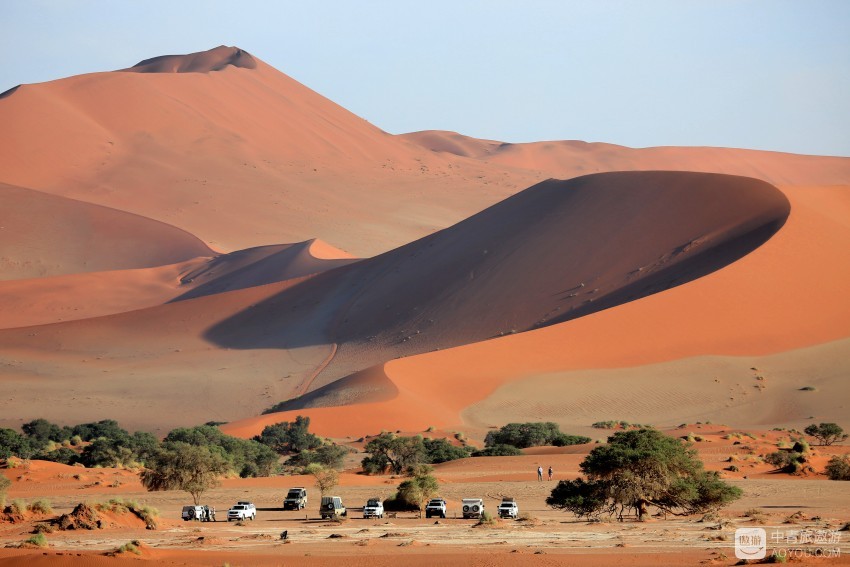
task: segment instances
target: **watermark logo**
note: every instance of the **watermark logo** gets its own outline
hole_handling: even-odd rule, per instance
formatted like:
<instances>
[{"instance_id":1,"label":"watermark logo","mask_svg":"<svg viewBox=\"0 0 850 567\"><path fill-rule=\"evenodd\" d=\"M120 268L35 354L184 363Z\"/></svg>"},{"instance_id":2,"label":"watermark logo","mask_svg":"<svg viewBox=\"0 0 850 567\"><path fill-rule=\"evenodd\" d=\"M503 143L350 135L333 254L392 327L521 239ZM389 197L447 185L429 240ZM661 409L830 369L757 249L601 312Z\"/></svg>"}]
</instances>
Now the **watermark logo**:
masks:
<instances>
[{"instance_id":1,"label":"watermark logo","mask_svg":"<svg viewBox=\"0 0 850 567\"><path fill-rule=\"evenodd\" d=\"M737 528L735 534L735 556L739 559L761 559L765 558L767 549L767 535L765 529L761 528Z\"/></svg>"}]
</instances>

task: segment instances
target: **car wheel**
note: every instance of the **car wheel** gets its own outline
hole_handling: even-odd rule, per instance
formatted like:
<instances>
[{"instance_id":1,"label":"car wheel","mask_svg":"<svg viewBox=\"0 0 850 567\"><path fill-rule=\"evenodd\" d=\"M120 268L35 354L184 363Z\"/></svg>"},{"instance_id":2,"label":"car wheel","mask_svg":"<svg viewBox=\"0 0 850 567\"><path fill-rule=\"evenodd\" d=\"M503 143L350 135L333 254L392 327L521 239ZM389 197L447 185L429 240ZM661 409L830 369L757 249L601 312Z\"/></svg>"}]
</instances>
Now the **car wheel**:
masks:
<instances>
[{"instance_id":1,"label":"car wheel","mask_svg":"<svg viewBox=\"0 0 850 567\"><path fill-rule=\"evenodd\" d=\"M443 519L447 518L446 517L446 514L444 513L442 513L440 517Z\"/></svg>"},{"instance_id":2,"label":"car wheel","mask_svg":"<svg viewBox=\"0 0 850 567\"><path fill-rule=\"evenodd\" d=\"M477 512L479 511L479 507L478 505L474 505L472 509L473 512Z\"/></svg>"},{"instance_id":3,"label":"car wheel","mask_svg":"<svg viewBox=\"0 0 850 567\"><path fill-rule=\"evenodd\" d=\"M463 512L469 512L470 508L468 505L464 505L463 508Z\"/></svg>"}]
</instances>

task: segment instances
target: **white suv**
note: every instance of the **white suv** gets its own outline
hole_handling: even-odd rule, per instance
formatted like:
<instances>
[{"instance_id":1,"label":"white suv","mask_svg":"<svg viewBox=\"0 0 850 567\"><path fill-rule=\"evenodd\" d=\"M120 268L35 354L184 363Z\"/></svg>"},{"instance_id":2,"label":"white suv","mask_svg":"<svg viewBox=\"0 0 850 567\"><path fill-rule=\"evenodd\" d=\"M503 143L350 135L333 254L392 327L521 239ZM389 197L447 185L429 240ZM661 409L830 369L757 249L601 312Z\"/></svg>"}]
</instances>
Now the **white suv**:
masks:
<instances>
[{"instance_id":1,"label":"white suv","mask_svg":"<svg viewBox=\"0 0 850 567\"><path fill-rule=\"evenodd\" d=\"M498 513L499 517L504 518L511 518L516 519L518 516L518 506L516 502L513 498L504 498L498 508Z\"/></svg>"},{"instance_id":2,"label":"white suv","mask_svg":"<svg viewBox=\"0 0 850 567\"><path fill-rule=\"evenodd\" d=\"M438 516L441 518L446 518L447 508L446 501L440 498L432 499L426 504L425 510L426 518L430 518L433 516Z\"/></svg>"},{"instance_id":3,"label":"white suv","mask_svg":"<svg viewBox=\"0 0 850 567\"><path fill-rule=\"evenodd\" d=\"M382 501L378 499L369 499L364 507L363 514L364 519L375 517L373 518L383 518L384 512L384 507Z\"/></svg>"},{"instance_id":4,"label":"white suv","mask_svg":"<svg viewBox=\"0 0 850 567\"><path fill-rule=\"evenodd\" d=\"M228 510L227 517L228 522L234 520L246 520L244 519L254 520L256 516L256 508L253 503L245 501L240 501Z\"/></svg>"}]
</instances>

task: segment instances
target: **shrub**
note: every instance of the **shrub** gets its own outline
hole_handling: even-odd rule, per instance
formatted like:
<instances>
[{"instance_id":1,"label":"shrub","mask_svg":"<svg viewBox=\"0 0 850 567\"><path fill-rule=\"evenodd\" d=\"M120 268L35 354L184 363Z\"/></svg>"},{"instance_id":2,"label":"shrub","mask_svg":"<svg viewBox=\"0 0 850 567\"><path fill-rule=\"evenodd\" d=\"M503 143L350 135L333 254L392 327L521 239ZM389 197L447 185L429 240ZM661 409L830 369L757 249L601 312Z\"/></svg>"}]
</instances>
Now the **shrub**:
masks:
<instances>
[{"instance_id":1,"label":"shrub","mask_svg":"<svg viewBox=\"0 0 850 567\"><path fill-rule=\"evenodd\" d=\"M843 428L834 423L820 423L819 425L811 424L804 429L805 434L815 437L819 441L821 445L831 445L834 443L842 441L848 438L848 434L844 433Z\"/></svg>"},{"instance_id":2,"label":"shrub","mask_svg":"<svg viewBox=\"0 0 850 567\"><path fill-rule=\"evenodd\" d=\"M799 473L802 469L804 463L806 459L802 453L793 451L778 451L766 455L764 459L766 463L773 465L779 471L791 474Z\"/></svg>"},{"instance_id":3,"label":"shrub","mask_svg":"<svg viewBox=\"0 0 850 567\"><path fill-rule=\"evenodd\" d=\"M572 444L588 443L592 439L584 437L567 435L560 432L558 425L552 422L529 422L527 423L510 423L495 431L490 431L485 438L485 446L488 447L499 444L512 445L519 448L555 444L556 441L565 445Z\"/></svg>"},{"instance_id":4,"label":"shrub","mask_svg":"<svg viewBox=\"0 0 850 567\"><path fill-rule=\"evenodd\" d=\"M477 524L478 525L492 525L496 524L496 520L490 512L485 510L481 515Z\"/></svg>"},{"instance_id":5,"label":"shrub","mask_svg":"<svg viewBox=\"0 0 850 567\"><path fill-rule=\"evenodd\" d=\"M846 455L840 456L837 455L832 457L826 466L825 471L830 480L850 481L850 456Z\"/></svg>"},{"instance_id":6,"label":"shrub","mask_svg":"<svg viewBox=\"0 0 850 567\"><path fill-rule=\"evenodd\" d=\"M500 444L496 444L482 450L474 451L472 454L473 457L506 456L515 456L524 454L520 449L512 445Z\"/></svg>"},{"instance_id":7,"label":"shrub","mask_svg":"<svg viewBox=\"0 0 850 567\"><path fill-rule=\"evenodd\" d=\"M432 464L440 463L469 457L475 449L474 447L464 446L460 447L453 445L445 439L441 438L435 439L423 439L424 454L424 462Z\"/></svg>"},{"instance_id":8,"label":"shrub","mask_svg":"<svg viewBox=\"0 0 850 567\"><path fill-rule=\"evenodd\" d=\"M46 536L42 533L38 533L31 536L31 537L24 541L24 545L39 547L47 547L48 543Z\"/></svg>"},{"instance_id":9,"label":"shrub","mask_svg":"<svg viewBox=\"0 0 850 567\"><path fill-rule=\"evenodd\" d=\"M138 540L134 540L123 545L116 549L115 554L128 553L133 553L138 555L142 554L139 548L141 544Z\"/></svg>"},{"instance_id":10,"label":"shrub","mask_svg":"<svg viewBox=\"0 0 850 567\"><path fill-rule=\"evenodd\" d=\"M31 512L39 514L50 514L54 512L49 501L45 499L39 499L29 504L27 508Z\"/></svg>"},{"instance_id":11,"label":"shrub","mask_svg":"<svg viewBox=\"0 0 850 567\"><path fill-rule=\"evenodd\" d=\"M0 473L0 509L4 508L8 488L11 486L11 481L4 475Z\"/></svg>"},{"instance_id":12,"label":"shrub","mask_svg":"<svg viewBox=\"0 0 850 567\"><path fill-rule=\"evenodd\" d=\"M380 474L390 470L395 474L400 474L405 471L413 470L419 464L426 461L426 453L423 438L419 436L413 437L396 436L396 434L383 432L368 442L364 449L370 456L363 459L361 465L367 474Z\"/></svg>"}]
</instances>

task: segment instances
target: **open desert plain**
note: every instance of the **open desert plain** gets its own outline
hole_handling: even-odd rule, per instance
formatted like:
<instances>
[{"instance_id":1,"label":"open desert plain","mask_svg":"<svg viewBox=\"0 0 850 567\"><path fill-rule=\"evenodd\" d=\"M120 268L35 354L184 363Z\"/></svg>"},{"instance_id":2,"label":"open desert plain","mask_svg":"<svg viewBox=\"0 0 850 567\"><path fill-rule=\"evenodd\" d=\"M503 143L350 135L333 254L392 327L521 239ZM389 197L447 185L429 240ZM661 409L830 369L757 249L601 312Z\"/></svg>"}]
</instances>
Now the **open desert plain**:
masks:
<instances>
[{"instance_id":1,"label":"open desert plain","mask_svg":"<svg viewBox=\"0 0 850 567\"><path fill-rule=\"evenodd\" d=\"M850 564L850 483L828 479L825 469L850 451L846 439L824 444L802 430L816 423L850 424L850 158L711 147L630 147L574 140L510 144L439 130L390 135L238 47L221 46L200 53L154 57L129 67L19 86L0 95L0 423L0 474L10 480L0 518L0 565L114 565L132 561L155 565L735 565L738 528L764 529L769 559L819 565ZM613 435L650 429L681 442L741 496L719 508L677 515L650 506L649 515L582 517L545 503L559 482L585 477L581 463ZM280 463L264 471L248 458L203 492L202 503L217 508L217 522L183 521L180 514L193 498L182 489L148 491L142 482L156 449L143 456L134 444L146 431L157 444L173 430L204 425L243 441L302 416L325 445L343 447L334 494L349 507L345 519L320 519L317 477L286 461L296 451L282 451ZM402 509L364 520L366 500L394 498L407 470L364 473L371 440L417 436L466 452L463 457L430 464L445 518ZM583 442L534 444L508 456L471 456L507 424L549 422ZM463 519L466 498L480 498L493 515L503 498L515 498L518 518ZM137 435L124 446L86 435L73 426L107 420ZM238 522L222 521L237 500L255 503L256 517ZM307 487L310 501L305 509L282 509L290 487ZM801 456L798 466L781 471L767 456L784 452ZM14 439L45 443L23 450Z\"/></svg>"}]
</instances>

